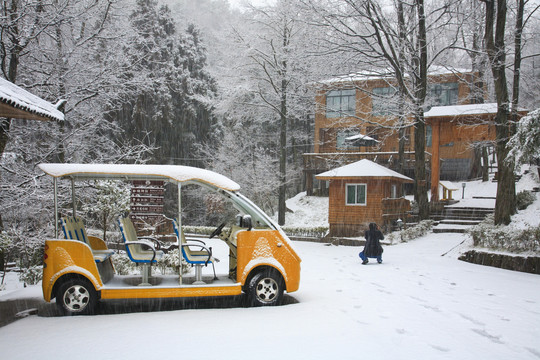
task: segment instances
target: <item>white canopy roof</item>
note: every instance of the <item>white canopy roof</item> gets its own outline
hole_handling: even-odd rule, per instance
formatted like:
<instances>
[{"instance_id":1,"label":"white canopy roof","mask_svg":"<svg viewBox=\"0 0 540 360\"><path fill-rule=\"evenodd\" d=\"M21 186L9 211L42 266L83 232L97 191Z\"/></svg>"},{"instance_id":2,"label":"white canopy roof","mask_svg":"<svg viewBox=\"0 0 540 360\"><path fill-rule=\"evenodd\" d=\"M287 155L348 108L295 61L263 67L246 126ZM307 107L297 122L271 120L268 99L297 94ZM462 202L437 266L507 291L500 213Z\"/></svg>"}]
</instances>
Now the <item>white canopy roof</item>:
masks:
<instances>
[{"instance_id":1,"label":"white canopy roof","mask_svg":"<svg viewBox=\"0 0 540 360\"><path fill-rule=\"evenodd\" d=\"M361 177L397 178L409 182L414 182L411 178L394 171L367 159L364 159L357 162L353 163L316 175L316 178L324 180L332 178Z\"/></svg>"},{"instance_id":2,"label":"white canopy roof","mask_svg":"<svg viewBox=\"0 0 540 360\"><path fill-rule=\"evenodd\" d=\"M186 166L174 165L107 164L72 164L44 163L37 166L47 174L54 177L64 177L76 179L108 179L113 178L131 180L160 180L178 183L200 182L212 185L225 190L233 191L237 191L241 188L237 183L222 175L209 170Z\"/></svg>"},{"instance_id":3,"label":"white canopy roof","mask_svg":"<svg viewBox=\"0 0 540 360\"><path fill-rule=\"evenodd\" d=\"M16 109L39 116L43 120L50 119L60 121L64 121L64 114L57 109L57 105L54 105L14 84L6 79L0 78L0 102L8 105ZM13 113L13 117L17 117L17 115Z\"/></svg>"}]
</instances>

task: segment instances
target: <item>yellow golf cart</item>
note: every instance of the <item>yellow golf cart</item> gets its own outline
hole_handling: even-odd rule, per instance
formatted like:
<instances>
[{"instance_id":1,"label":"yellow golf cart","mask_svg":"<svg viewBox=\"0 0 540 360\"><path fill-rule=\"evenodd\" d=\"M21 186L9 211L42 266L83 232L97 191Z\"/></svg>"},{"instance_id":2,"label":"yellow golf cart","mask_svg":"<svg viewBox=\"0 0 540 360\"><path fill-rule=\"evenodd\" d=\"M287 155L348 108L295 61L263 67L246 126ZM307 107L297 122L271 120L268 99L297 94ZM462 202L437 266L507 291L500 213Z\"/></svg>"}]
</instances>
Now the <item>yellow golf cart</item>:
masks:
<instances>
[{"instance_id":1,"label":"yellow golf cart","mask_svg":"<svg viewBox=\"0 0 540 360\"><path fill-rule=\"evenodd\" d=\"M180 298L234 296L244 293L252 306L277 305L281 303L284 291L293 292L299 288L300 276L300 259L287 236L277 224L251 201L239 193L240 185L226 177L211 171L192 167L171 165L90 164L49 164L39 164L40 169L54 178L55 239L46 240L45 246L42 283L44 299L48 302L55 298L59 309L65 314L93 314L98 301L109 299ZM114 263L115 251L109 248L104 240L87 234L83 220L77 214L75 190L77 182L91 180L146 181L163 181L178 189L178 214L173 224L176 241L165 248L156 239L139 237L129 216L119 213L118 222L127 255L131 261L141 266L141 275L117 275ZM216 261L211 249L202 241L195 243L186 238L183 230L181 199L182 188L189 185L219 195L238 215L226 226L225 222L219 225L210 237L218 236L228 246L229 258L228 274L215 274L215 268L211 278L202 276L202 268L213 266ZM182 273L182 266L178 266L178 273L173 275L152 274L151 269L167 250L178 251L179 258L192 265L196 275ZM64 179L71 181L73 208L68 216L60 216L58 205L58 181Z\"/></svg>"}]
</instances>

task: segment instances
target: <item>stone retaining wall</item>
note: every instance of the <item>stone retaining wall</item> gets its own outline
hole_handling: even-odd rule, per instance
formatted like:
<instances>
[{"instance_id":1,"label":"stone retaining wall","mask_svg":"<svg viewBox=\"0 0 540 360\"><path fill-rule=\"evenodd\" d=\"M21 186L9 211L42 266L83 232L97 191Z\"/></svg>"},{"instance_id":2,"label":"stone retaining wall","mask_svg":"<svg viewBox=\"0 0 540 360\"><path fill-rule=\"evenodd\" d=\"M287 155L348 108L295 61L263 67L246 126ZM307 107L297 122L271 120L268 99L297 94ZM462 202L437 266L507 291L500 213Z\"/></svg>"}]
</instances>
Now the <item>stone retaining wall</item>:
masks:
<instances>
[{"instance_id":1,"label":"stone retaining wall","mask_svg":"<svg viewBox=\"0 0 540 360\"><path fill-rule=\"evenodd\" d=\"M517 256L482 252L474 250L470 250L459 257L459 260L481 265L496 267L504 269L525 272L535 274L540 274L540 257L532 256Z\"/></svg>"}]
</instances>

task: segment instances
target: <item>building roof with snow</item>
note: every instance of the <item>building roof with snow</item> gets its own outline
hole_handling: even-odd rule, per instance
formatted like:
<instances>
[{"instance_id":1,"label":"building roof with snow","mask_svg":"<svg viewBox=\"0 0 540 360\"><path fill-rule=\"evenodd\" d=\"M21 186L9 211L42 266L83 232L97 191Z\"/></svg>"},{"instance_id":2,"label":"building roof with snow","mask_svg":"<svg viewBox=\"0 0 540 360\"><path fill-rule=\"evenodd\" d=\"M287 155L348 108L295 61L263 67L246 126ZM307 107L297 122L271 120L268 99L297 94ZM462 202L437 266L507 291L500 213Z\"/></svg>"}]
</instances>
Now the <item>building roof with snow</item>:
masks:
<instances>
[{"instance_id":1,"label":"building roof with snow","mask_svg":"<svg viewBox=\"0 0 540 360\"><path fill-rule=\"evenodd\" d=\"M384 79L393 80L395 79L395 72L391 69L386 69L377 69L373 71L365 71L353 73L345 75L340 75L327 79L318 82L318 84L349 83L352 83L360 81L364 81ZM428 72L428 76L432 76L456 74L462 74L471 73L472 71L468 69L447 67L445 66L431 66Z\"/></svg>"},{"instance_id":2,"label":"building roof with snow","mask_svg":"<svg viewBox=\"0 0 540 360\"><path fill-rule=\"evenodd\" d=\"M493 115L497 113L497 103L485 103L481 104L454 105L446 106L434 106L428 111L424 113L424 118L443 117L456 117L463 116L486 115ZM517 111L521 112L526 111L525 109L520 109Z\"/></svg>"},{"instance_id":3,"label":"building roof with snow","mask_svg":"<svg viewBox=\"0 0 540 360\"><path fill-rule=\"evenodd\" d=\"M329 180L337 178L367 177L386 178L395 178L405 182L413 182L413 179L385 167L367 159L362 159L362 160L316 175L316 178L322 180Z\"/></svg>"},{"instance_id":4,"label":"building roof with snow","mask_svg":"<svg viewBox=\"0 0 540 360\"><path fill-rule=\"evenodd\" d=\"M0 116L2 117L35 120L47 120L64 121L64 114L58 108L64 101L60 101L55 105L27 91L7 80L0 78Z\"/></svg>"}]
</instances>

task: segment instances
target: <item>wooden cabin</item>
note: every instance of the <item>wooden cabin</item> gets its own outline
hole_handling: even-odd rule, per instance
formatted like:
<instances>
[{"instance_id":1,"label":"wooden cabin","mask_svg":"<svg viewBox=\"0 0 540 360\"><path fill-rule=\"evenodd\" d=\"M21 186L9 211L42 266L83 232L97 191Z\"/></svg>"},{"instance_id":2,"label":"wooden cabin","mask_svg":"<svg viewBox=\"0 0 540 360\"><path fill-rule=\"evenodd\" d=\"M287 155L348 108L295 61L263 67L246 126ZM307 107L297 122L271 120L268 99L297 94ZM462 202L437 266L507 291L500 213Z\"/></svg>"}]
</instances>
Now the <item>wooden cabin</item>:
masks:
<instances>
[{"instance_id":1,"label":"wooden cabin","mask_svg":"<svg viewBox=\"0 0 540 360\"><path fill-rule=\"evenodd\" d=\"M399 134L396 125L399 120L400 109L394 76L379 76L354 74L321 82L318 87L315 100L316 106L315 117L314 152L304 154L304 169L307 195L318 194L325 195L327 191L326 184L318 181L316 174L363 159L368 159L396 170L398 169ZM441 141L437 160L439 175L442 180L459 180L478 176L479 152L473 149L474 144L495 139L494 126L487 123L485 117L474 117L464 114L455 113L450 117L446 115L439 116L439 111L427 111L433 116L427 120L426 137L426 168L429 176L433 159L432 154L435 150L432 145L432 139ZM426 106L435 109L452 108L459 111L459 106L475 103L483 103L484 99L471 91L472 85L478 83L477 74L466 70L452 70L434 67L429 75L429 85ZM412 115L406 113L402 123L405 160L403 174L414 178L414 130ZM442 124L443 128L431 128Z\"/></svg>"},{"instance_id":2,"label":"wooden cabin","mask_svg":"<svg viewBox=\"0 0 540 360\"><path fill-rule=\"evenodd\" d=\"M398 218L404 218L410 209L410 202L403 197L402 189L404 183L413 183L412 179L367 159L356 162L316 175L319 180L329 181L329 225L330 236L361 236L367 228L370 222L374 222L387 229L391 227Z\"/></svg>"}]
</instances>

